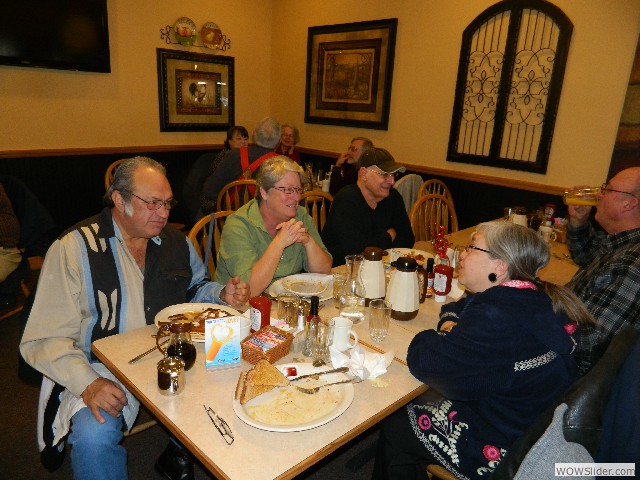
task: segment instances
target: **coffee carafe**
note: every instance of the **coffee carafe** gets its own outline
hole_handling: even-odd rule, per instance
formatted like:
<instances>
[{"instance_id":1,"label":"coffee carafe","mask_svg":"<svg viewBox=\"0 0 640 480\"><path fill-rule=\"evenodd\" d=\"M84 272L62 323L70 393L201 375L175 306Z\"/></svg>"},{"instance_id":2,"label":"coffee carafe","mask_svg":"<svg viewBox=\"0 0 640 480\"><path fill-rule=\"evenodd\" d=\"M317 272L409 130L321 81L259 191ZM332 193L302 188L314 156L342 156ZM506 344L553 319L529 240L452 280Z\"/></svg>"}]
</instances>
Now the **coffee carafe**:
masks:
<instances>
[{"instance_id":1,"label":"coffee carafe","mask_svg":"<svg viewBox=\"0 0 640 480\"><path fill-rule=\"evenodd\" d=\"M369 300L385 298L385 273L382 258L385 253L385 251L377 247L366 247L363 253L363 261L360 274L364 290L365 302L368 307Z\"/></svg>"},{"instance_id":2,"label":"coffee carafe","mask_svg":"<svg viewBox=\"0 0 640 480\"><path fill-rule=\"evenodd\" d=\"M419 282L417 272L417 263L415 259L410 257L400 257L390 265L396 269L392 271L386 295L386 300L391 303L392 308L391 317L398 320L410 320L416 317L419 309L420 292L419 291Z\"/></svg>"}]
</instances>

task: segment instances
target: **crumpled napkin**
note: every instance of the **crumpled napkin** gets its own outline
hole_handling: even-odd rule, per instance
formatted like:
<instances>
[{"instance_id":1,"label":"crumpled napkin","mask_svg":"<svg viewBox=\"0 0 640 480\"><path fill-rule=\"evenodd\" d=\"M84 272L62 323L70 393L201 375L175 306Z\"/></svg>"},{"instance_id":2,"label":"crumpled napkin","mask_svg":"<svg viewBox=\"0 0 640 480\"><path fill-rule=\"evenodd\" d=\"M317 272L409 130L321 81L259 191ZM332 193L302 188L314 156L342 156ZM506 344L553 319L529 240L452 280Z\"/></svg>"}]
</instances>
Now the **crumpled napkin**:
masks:
<instances>
[{"instance_id":1,"label":"crumpled napkin","mask_svg":"<svg viewBox=\"0 0 640 480\"><path fill-rule=\"evenodd\" d=\"M387 368L393 360L395 353L393 350L383 354L363 351L359 344L343 353L331 345L329 351L332 364L334 368L339 368L344 366L348 366L351 374L360 378L363 380L368 379L374 379L382 375L387 372Z\"/></svg>"},{"instance_id":2,"label":"crumpled napkin","mask_svg":"<svg viewBox=\"0 0 640 480\"><path fill-rule=\"evenodd\" d=\"M460 299L465 292L464 288L461 288L458 283L458 279L452 279L451 289L448 295L449 297L454 299L456 300Z\"/></svg>"}]
</instances>

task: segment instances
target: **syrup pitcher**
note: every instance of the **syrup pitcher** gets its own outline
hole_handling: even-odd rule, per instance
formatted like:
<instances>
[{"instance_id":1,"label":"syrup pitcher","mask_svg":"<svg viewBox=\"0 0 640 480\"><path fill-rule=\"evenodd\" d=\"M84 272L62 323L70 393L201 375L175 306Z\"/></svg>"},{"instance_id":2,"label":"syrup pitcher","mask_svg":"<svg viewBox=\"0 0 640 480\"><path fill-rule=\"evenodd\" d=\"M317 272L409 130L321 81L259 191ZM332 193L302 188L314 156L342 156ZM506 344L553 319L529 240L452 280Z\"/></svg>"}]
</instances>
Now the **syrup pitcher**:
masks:
<instances>
[{"instance_id":1,"label":"syrup pitcher","mask_svg":"<svg viewBox=\"0 0 640 480\"><path fill-rule=\"evenodd\" d=\"M189 370L194 365L196 358L196 349L192 342L190 333L191 327L191 322L174 322L160 327L156 336L156 345L159 351L166 357L178 357L183 360L185 370ZM166 351L160 346L159 341L163 333L168 331L170 334L170 339Z\"/></svg>"}]
</instances>

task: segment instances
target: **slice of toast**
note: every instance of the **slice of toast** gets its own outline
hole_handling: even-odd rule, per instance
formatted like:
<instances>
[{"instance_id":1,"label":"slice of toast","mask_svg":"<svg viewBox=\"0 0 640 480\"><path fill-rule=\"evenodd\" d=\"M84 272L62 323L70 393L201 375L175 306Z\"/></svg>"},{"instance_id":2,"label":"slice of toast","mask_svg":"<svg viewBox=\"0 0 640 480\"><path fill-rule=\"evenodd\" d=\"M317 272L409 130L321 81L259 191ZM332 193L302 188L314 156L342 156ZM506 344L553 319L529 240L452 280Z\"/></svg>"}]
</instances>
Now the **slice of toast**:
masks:
<instances>
[{"instance_id":1,"label":"slice of toast","mask_svg":"<svg viewBox=\"0 0 640 480\"><path fill-rule=\"evenodd\" d=\"M268 362L267 360L261 359L252 369L241 374L236 391L238 395L238 389L242 383L242 388L239 397L241 404L245 404L252 399L275 388L282 386L286 386L290 384L289 380L283 375L281 371Z\"/></svg>"},{"instance_id":2,"label":"slice of toast","mask_svg":"<svg viewBox=\"0 0 640 480\"><path fill-rule=\"evenodd\" d=\"M242 371L240 374L237 384L235 392L235 400L239 400L245 385L246 376L248 372L249 371Z\"/></svg>"}]
</instances>

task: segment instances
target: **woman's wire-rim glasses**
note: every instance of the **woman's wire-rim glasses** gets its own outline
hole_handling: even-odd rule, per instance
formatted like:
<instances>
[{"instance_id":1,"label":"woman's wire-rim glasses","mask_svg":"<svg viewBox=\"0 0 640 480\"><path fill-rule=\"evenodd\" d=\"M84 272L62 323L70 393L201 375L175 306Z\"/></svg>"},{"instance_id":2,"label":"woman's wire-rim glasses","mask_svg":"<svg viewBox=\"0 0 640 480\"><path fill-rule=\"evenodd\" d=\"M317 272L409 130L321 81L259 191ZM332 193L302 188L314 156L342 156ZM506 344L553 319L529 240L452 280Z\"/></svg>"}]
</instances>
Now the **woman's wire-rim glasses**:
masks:
<instances>
[{"instance_id":1,"label":"woman's wire-rim glasses","mask_svg":"<svg viewBox=\"0 0 640 480\"><path fill-rule=\"evenodd\" d=\"M215 427L221 435L227 444L230 445L234 442L234 437L232 432L226 421L221 417L210 407L203 405L204 409Z\"/></svg>"},{"instance_id":2,"label":"woman's wire-rim glasses","mask_svg":"<svg viewBox=\"0 0 640 480\"><path fill-rule=\"evenodd\" d=\"M634 193L630 192L617 190L610 187L608 183L604 182L601 186L601 191L604 192L613 192L620 193L632 196L636 196Z\"/></svg>"},{"instance_id":3,"label":"woman's wire-rim glasses","mask_svg":"<svg viewBox=\"0 0 640 480\"><path fill-rule=\"evenodd\" d=\"M271 188L281 191L281 192L289 195L295 193L300 194L300 195L304 193L304 189L300 187L289 187L275 186Z\"/></svg>"},{"instance_id":4,"label":"woman's wire-rim glasses","mask_svg":"<svg viewBox=\"0 0 640 480\"><path fill-rule=\"evenodd\" d=\"M149 201L142 198L132 192L130 192L132 196L137 198L145 203L148 210L157 210L164 206L167 211L171 210L176 206L178 202L174 199L164 200L155 199Z\"/></svg>"},{"instance_id":5,"label":"woman's wire-rim glasses","mask_svg":"<svg viewBox=\"0 0 640 480\"><path fill-rule=\"evenodd\" d=\"M487 253L491 255L493 255L492 252L488 251L488 250L477 247L471 244L468 244L464 249L466 253L469 253L469 249L481 251Z\"/></svg>"}]
</instances>

